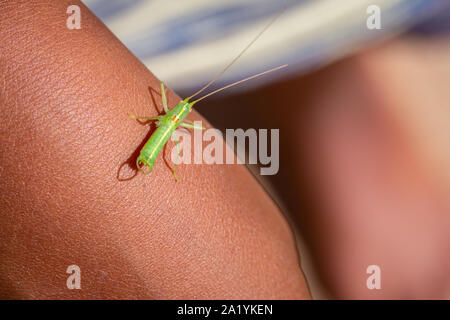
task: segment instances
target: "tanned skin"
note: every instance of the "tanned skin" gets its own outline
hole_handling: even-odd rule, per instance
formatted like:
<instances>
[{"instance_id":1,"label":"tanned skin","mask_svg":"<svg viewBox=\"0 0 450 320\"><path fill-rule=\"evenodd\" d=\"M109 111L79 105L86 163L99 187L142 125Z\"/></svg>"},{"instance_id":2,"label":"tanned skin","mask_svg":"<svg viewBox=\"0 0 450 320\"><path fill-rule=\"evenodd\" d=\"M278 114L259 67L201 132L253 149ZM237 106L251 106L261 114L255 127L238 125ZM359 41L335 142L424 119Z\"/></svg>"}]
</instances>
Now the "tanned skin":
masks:
<instances>
[{"instance_id":1,"label":"tanned skin","mask_svg":"<svg viewBox=\"0 0 450 320\"><path fill-rule=\"evenodd\" d=\"M301 269L292 232L278 208L243 165L183 165L178 168L180 182L175 182L171 172L172 164L166 151L166 162L161 156L150 176L136 175L133 164L140 148L149 136L149 128L129 119L128 114L157 115L160 110L159 80L79 1L0 1L0 144L0 297L14 299L142 298L151 299L298 299L310 297ZM66 27L67 7L75 4L81 7L81 30L70 30ZM69 290L66 285L67 267L75 264L81 268L81 290ZM169 107L179 102L180 98L168 90ZM204 120L194 111L189 120Z\"/></svg>"}]
</instances>

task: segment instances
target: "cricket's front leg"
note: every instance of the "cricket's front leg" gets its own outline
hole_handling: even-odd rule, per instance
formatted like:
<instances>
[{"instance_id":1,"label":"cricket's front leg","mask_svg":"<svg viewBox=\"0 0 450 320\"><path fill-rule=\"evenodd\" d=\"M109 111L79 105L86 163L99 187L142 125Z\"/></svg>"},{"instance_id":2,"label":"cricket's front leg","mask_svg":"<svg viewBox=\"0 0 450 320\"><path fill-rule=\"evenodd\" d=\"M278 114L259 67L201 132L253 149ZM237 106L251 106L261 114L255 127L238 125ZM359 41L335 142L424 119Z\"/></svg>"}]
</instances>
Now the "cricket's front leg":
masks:
<instances>
[{"instance_id":1,"label":"cricket's front leg","mask_svg":"<svg viewBox=\"0 0 450 320\"><path fill-rule=\"evenodd\" d=\"M167 99L165 91L165 87L163 82L160 82L161 92L162 102L165 113L167 114L169 110L168 107L167 103Z\"/></svg>"},{"instance_id":2,"label":"cricket's front leg","mask_svg":"<svg viewBox=\"0 0 450 320\"><path fill-rule=\"evenodd\" d=\"M186 120L184 121L179 125L185 128L201 130L205 130L206 129L205 127L196 125L190 121Z\"/></svg>"}]
</instances>

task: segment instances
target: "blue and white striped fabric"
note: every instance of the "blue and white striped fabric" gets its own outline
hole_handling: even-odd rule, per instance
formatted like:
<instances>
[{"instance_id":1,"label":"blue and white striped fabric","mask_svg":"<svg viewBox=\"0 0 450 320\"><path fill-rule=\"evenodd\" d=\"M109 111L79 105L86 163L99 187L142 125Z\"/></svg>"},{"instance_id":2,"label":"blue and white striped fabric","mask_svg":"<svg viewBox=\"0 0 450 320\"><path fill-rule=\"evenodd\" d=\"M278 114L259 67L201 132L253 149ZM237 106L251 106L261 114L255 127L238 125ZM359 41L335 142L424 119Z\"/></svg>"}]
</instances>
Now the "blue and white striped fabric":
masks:
<instances>
[{"instance_id":1,"label":"blue and white striped fabric","mask_svg":"<svg viewBox=\"0 0 450 320\"><path fill-rule=\"evenodd\" d=\"M363 46L397 34L419 24L421 31L433 30L436 26L420 24L439 14L449 14L450 0L295 0L289 1L269 0L85 0L83 1L153 73L177 91L188 92L197 89L208 81L240 52L281 8L287 3L287 9L280 18L264 35L218 82L219 86L285 63L290 64L289 71L278 72L247 84L255 86L291 73L304 72L331 62ZM382 30L368 30L366 23L368 16L367 7L375 4L381 8Z\"/></svg>"}]
</instances>

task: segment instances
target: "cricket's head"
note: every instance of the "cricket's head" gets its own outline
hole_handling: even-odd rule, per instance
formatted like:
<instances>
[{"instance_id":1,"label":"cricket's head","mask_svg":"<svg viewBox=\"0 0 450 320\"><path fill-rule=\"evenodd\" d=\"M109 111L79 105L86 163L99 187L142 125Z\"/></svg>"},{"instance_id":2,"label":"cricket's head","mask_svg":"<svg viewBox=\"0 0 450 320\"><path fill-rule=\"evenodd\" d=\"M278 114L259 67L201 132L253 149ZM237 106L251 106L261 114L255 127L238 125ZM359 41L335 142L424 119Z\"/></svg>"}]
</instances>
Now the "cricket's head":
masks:
<instances>
[{"instance_id":1,"label":"cricket's head","mask_svg":"<svg viewBox=\"0 0 450 320\"><path fill-rule=\"evenodd\" d=\"M189 96L188 98L184 99L183 102L189 110L190 111L192 110L193 106L196 103L194 102L189 102L189 98L190 100Z\"/></svg>"},{"instance_id":2,"label":"cricket's head","mask_svg":"<svg viewBox=\"0 0 450 320\"><path fill-rule=\"evenodd\" d=\"M141 155L137 158L136 163L136 165L139 171L141 171L146 175L150 174L151 173L153 168L153 164L148 161L147 160L146 158ZM145 169L146 168L148 169Z\"/></svg>"}]
</instances>

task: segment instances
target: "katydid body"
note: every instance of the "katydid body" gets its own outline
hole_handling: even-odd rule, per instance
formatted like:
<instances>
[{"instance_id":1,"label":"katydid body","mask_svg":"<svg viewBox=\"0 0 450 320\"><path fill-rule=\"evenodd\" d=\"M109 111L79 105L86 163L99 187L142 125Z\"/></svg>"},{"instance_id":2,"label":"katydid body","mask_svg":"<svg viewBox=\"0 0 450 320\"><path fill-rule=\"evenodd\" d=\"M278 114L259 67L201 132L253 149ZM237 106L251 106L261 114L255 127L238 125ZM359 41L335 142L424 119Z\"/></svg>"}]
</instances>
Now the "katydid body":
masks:
<instances>
[{"instance_id":1,"label":"katydid body","mask_svg":"<svg viewBox=\"0 0 450 320\"><path fill-rule=\"evenodd\" d=\"M189 97L181 101L172 109L168 109L164 85L165 84L161 83L161 93L163 106L165 113L164 115L153 117L143 117L131 115L129 116L135 119L144 119L156 121L157 128L143 147L136 161L137 168L147 174L151 173L153 169L156 160L159 154L170 138L175 130L180 126L188 128L204 130L204 127L198 127L191 123L183 121L191 111L195 102L189 102ZM143 170L143 167L148 167L148 170ZM174 170L174 175L176 179L176 174Z\"/></svg>"},{"instance_id":2,"label":"katydid body","mask_svg":"<svg viewBox=\"0 0 450 320\"><path fill-rule=\"evenodd\" d=\"M144 172L147 174L151 172L158 155L173 133L178 127L190 112L192 109L192 104L184 100L171 109L164 115L160 119L156 124L158 127L143 147L139 156L137 159L137 165L140 169L140 163L150 168L149 170Z\"/></svg>"}]
</instances>

